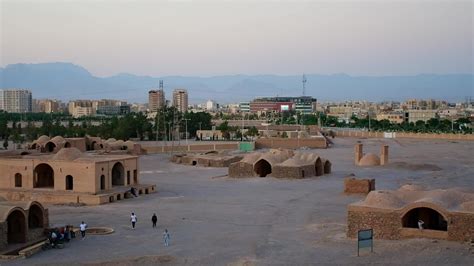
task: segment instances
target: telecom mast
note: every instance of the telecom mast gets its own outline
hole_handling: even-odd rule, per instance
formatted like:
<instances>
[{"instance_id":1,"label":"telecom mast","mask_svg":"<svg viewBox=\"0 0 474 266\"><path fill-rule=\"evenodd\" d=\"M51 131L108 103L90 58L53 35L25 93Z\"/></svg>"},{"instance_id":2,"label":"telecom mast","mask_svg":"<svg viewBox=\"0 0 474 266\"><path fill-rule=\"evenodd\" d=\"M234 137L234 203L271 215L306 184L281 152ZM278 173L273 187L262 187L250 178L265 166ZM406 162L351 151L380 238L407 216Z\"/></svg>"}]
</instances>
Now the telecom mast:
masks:
<instances>
[{"instance_id":1,"label":"telecom mast","mask_svg":"<svg viewBox=\"0 0 474 266\"><path fill-rule=\"evenodd\" d=\"M302 96L305 96L305 91L306 93L305 89L305 85L307 81L305 74L303 74L302 79L302 86L303 90L302 92Z\"/></svg>"}]
</instances>

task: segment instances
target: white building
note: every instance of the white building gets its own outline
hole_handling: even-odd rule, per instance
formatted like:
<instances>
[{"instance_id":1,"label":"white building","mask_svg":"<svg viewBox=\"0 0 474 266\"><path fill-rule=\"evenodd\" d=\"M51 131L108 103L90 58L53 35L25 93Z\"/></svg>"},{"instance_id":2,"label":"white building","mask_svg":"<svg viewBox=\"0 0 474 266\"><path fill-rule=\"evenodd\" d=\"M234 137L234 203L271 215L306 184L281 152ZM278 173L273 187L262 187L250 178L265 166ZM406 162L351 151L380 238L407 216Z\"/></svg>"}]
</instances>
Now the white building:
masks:
<instances>
[{"instance_id":1,"label":"white building","mask_svg":"<svg viewBox=\"0 0 474 266\"><path fill-rule=\"evenodd\" d=\"M218 105L215 101L211 100L208 100L205 105L206 106L206 110L209 111L214 111L218 109Z\"/></svg>"},{"instance_id":2,"label":"white building","mask_svg":"<svg viewBox=\"0 0 474 266\"><path fill-rule=\"evenodd\" d=\"M32 94L30 90L22 89L6 89L4 90L0 90L0 109L10 113L21 113L32 112Z\"/></svg>"}]
</instances>

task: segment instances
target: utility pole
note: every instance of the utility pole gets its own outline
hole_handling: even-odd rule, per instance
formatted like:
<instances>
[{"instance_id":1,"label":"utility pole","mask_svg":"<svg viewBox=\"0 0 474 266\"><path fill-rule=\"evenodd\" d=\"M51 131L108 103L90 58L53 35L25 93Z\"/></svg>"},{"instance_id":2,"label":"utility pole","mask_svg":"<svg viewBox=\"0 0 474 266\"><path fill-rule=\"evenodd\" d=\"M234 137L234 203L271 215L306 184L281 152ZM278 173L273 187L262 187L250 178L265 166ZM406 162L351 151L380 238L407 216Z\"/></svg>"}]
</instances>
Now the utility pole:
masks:
<instances>
[{"instance_id":1,"label":"utility pole","mask_svg":"<svg viewBox=\"0 0 474 266\"><path fill-rule=\"evenodd\" d=\"M190 119L186 119L186 118L182 120L185 120L185 128L186 132L185 132L186 146L188 143L188 129L187 124L188 120L192 120Z\"/></svg>"}]
</instances>

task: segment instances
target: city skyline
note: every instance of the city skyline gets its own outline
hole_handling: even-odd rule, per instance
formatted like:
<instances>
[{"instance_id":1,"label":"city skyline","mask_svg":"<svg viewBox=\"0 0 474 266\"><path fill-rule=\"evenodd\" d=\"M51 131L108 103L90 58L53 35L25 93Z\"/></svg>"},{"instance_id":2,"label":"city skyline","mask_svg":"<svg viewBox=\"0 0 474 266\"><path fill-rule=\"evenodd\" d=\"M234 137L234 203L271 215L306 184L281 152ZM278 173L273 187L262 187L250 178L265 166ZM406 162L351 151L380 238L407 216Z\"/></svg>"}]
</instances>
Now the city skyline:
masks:
<instances>
[{"instance_id":1,"label":"city skyline","mask_svg":"<svg viewBox=\"0 0 474 266\"><path fill-rule=\"evenodd\" d=\"M140 75L162 76L167 75L210 76L242 74L260 74L293 75L303 73L329 74L342 73L357 76L413 75L424 73L473 73L472 28L472 1L355 1L345 2L309 1L255 2L251 1L218 3L213 1L195 2L178 1L154 2L70 1L66 2L52 1L38 3L27 1L15 1L3 0L2 4L2 16L1 67L15 63L70 62L84 66L95 76L103 77L125 72Z\"/></svg>"}]
</instances>

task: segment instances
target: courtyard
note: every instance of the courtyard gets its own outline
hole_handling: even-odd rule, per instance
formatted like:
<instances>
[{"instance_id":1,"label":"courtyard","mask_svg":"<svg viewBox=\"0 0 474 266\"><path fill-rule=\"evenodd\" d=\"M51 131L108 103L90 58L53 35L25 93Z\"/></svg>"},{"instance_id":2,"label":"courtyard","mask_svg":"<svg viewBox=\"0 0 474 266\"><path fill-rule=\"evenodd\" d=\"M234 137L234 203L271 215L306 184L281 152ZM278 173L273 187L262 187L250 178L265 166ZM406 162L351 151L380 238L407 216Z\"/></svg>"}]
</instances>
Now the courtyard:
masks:
<instances>
[{"instance_id":1,"label":"courtyard","mask_svg":"<svg viewBox=\"0 0 474 266\"><path fill-rule=\"evenodd\" d=\"M77 227L83 220L91 227L111 227L116 231L109 235L87 236L84 240L76 239L66 245L65 249L44 251L24 260L0 261L0 265L62 265L66 264L137 265L150 264L183 265L278 265L351 264L472 265L474 258L474 249L466 243L427 239L389 240L374 240L374 254L364 250L357 258L357 241L346 237L347 204L364 199L365 195L344 195L344 178L353 172L358 177L375 178L376 189L391 190L406 184L422 185L427 189L462 187L474 188L474 143L457 141L336 138L332 148L313 151L332 162L332 173L327 175L295 180L266 177L241 178L237 179L227 177L227 168L205 168L174 164L169 161L171 154L157 154L141 156L139 162L141 183L156 184L157 193L98 206L80 206L48 205L51 225L73 224ZM378 153L382 143L390 145L389 164L382 167L360 167L354 165L354 146L359 141L364 144L364 152ZM165 248L161 237L165 228L171 233L171 245ZM130 212L135 212L138 217L137 229L133 230L130 225ZM158 217L158 229L151 228L151 218L154 212Z\"/></svg>"}]
</instances>

